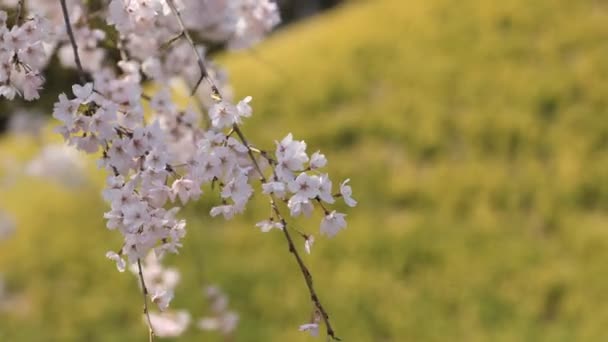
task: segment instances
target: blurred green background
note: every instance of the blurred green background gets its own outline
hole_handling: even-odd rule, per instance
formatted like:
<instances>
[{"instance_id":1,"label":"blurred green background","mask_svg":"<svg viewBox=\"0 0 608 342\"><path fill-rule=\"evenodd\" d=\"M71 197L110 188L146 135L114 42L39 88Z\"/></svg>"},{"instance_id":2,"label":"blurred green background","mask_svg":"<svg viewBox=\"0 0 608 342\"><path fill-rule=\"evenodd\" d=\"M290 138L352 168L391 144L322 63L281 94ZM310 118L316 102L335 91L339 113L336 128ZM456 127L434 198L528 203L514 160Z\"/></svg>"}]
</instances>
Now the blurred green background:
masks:
<instances>
[{"instance_id":1,"label":"blurred green background","mask_svg":"<svg viewBox=\"0 0 608 342\"><path fill-rule=\"evenodd\" d=\"M253 95L254 115L243 128L259 146L270 146L289 132L308 142L310 152L321 149L329 159L328 170L335 182L350 177L358 208L338 207L348 213L348 227L332 240L318 237L311 255L305 257L338 335L345 341L604 341L608 336L608 115L608 0L414 1L355 1L277 33L253 51L222 57L239 96ZM117 273L114 264L103 257L106 251L120 246L119 235L106 230L102 215L106 208L99 193L104 178L91 162L90 184L73 190L22 175L0 189L0 206L13 215L18 227L10 239L0 242L0 268L12 297L10 310L0 310L0 341L145 341L147 332L141 320L141 299L134 275ZM184 210L190 225L181 254L167 259L166 264L177 265L183 274L172 307L189 309L195 318L209 312L201 288L202 278L219 284L231 298L230 307L240 313L236 341L314 341L296 328L308 319L311 307L303 280L278 230L264 235L253 224L267 216L267 202L258 196L243 216L230 222L208 218L208 209L219 202L213 194ZM36 154L38 142L23 137L5 136L0 143L0 160L24 160ZM190 329L179 341L222 341L221 335ZM303 230L317 234L319 217L295 223ZM5 176L10 165L6 161L1 170Z\"/></svg>"}]
</instances>

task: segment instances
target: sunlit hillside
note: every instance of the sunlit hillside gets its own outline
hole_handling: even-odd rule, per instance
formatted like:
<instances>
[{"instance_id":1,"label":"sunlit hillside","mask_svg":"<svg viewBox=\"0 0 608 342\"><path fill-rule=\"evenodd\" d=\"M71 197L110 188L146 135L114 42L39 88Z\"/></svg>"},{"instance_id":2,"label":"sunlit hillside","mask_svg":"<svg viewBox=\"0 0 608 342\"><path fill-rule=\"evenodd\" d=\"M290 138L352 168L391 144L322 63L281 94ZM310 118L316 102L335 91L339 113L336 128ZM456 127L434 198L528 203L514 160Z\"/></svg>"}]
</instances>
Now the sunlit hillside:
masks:
<instances>
[{"instance_id":1,"label":"sunlit hillside","mask_svg":"<svg viewBox=\"0 0 608 342\"><path fill-rule=\"evenodd\" d=\"M379 0L356 2L280 32L253 50L223 58L239 97L253 95L254 116L244 124L244 130L258 146L270 148L288 132L307 141L310 153L321 149L329 159L328 171L336 181L350 177L358 208L338 207L348 214L349 227L332 240L317 236L312 255L304 255L339 336L345 341L603 341L608 323L608 130L608 2L596 0L424 1ZM105 229L102 213L106 208L99 194L103 175L91 170L89 185L70 191L43 180L21 177L0 184L0 206L13 214L18 225L13 237L0 243L0 273L4 274L14 309L0 311L0 341L145 341L148 333L141 319L141 298L134 275L117 273L114 264L103 257L107 250L119 248L120 236ZM208 312L201 283L217 282L231 298L230 307L241 314L236 341L315 341L296 329L309 318L311 308L304 283L279 231L262 234L253 224L267 217L267 201L257 197L245 215L236 220L209 219L208 209L219 202L219 196L209 191L201 202L186 209L190 229L181 254L166 261L181 268L183 278L171 307L189 309L196 318ZM37 142L5 136L0 144L0 159L24 160L36 153ZM191 329L180 341L221 341L220 335ZM298 228L318 235L318 218L296 221ZM10 174L10 163L0 164L1 177Z\"/></svg>"}]
</instances>

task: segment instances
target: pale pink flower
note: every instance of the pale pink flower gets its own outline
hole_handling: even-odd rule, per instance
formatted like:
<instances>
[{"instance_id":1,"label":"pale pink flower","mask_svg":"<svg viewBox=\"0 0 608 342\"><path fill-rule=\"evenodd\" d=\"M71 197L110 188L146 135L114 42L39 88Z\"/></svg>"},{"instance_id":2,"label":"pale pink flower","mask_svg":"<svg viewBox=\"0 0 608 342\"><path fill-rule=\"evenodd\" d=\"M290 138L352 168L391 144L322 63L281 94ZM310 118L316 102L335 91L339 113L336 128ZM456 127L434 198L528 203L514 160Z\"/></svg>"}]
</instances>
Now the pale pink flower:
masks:
<instances>
[{"instance_id":1,"label":"pale pink flower","mask_svg":"<svg viewBox=\"0 0 608 342\"><path fill-rule=\"evenodd\" d=\"M346 227L345 214L339 213L333 211L327 215L322 219L320 230L321 234L331 237L335 236L340 230Z\"/></svg>"},{"instance_id":2,"label":"pale pink flower","mask_svg":"<svg viewBox=\"0 0 608 342\"><path fill-rule=\"evenodd\" d=\"M121 256L116 253L112 251L110 251L106 253L106 256L107 258L116 262L116 266L119 272L124 272L125 270L126 265L124 260L123 260Z\"/></svg>"},{"instance_id":3,"label":"pale pink flower","mask_svg":"<svg viewBox=\"0 0 608 342\"><path fill-rule=\"evenodd\" d=\"M274 228L279 229L283 229L283 225L281 223L271 219L270 220L266 220L258 222L255 227L259 227L262 232L268 232Z\"/></svg>"},{"instance_id":4,"label":"pale pink flower","mask_svg":"<svg viewBox=\"0 0 608 342\"><path fill-rule=\"evenodd\" d=\"M317 323L307 323L309 324L304 324L299 327L299 331L304 331L309 332L311 336L316 337L318 336L319 332L319 324Z\"/></svg>"},{"instance_id":5,"label":"pale pink flower","mask_svg":"<svg viewBox=\"0 0 608 342\"><path fill-rule=\"evenodd\" d=\"M355 207L357 205L357 201L352 198L352 191L351 187L347 184L350 180L351 179L346 179L340 186L340 192L346 204L351 207Z\"/></svg>"}]
</instances>

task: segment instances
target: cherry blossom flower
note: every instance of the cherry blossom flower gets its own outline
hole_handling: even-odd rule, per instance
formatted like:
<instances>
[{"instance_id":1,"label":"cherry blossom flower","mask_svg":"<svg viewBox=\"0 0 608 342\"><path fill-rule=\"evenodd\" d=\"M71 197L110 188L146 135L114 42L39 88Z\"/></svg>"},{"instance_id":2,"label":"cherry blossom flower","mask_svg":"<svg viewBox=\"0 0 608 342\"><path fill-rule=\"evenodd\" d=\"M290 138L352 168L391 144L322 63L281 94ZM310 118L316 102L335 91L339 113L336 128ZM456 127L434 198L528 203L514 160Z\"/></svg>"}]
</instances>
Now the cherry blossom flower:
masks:
<instances>
[{"instance_id":1,"label":"cherry blossom flower","mask_svg":"<svg viewBox=\"0 0 608 342\"><path fill-rule=\"evenodd\" d=\"M213 217L217 216L221 214L222 214L225 219L231 219L233 218L235 214L242 212L245 208L240 204L234 204L232 205L225 205L217 206L213 207L210 211L210 215Z\"/></svg>"},{"instance_id":2,"label":"cherry blossom flower","mask_svg":"<svg viewBox=\"0 0 608 342\"><path fill-rule=\"evenodd\" d=\"M187 328L191 320L190 314L185 309L173 312L149 313L151 324L154 329L154 334L157 336L162 338L167 337L176 337L182 335Z\"/></svg>"},{"instance_id":3,"label":"cherry blossom flower","mask_svg":"<svg viewBox=\"0 0 608 342\"><path fill-rule=\"evenodd\" d=\"M92 94L93 88L93 83L86 83L85 85L81 86L77 84L73 85L72 88L73 93L76 98L80 103L84 104L88 103L89 98Z\"/></svg>"},{"instance_id":4,"label":"cherry blossom flower","mask_svg":"<svg viewBox=\"0 0 608 342\"><path fill-rule=\"evenodd\" d=\"M174 201L176 196L179 197L180 201L185 204L191 199L195 200L199 198L202 193L199 185L193 181L189 179L183 179L183 178L175 181L172 186L172 191L170 194L171 201Z\"/></svg>"},{"instance_id":5,"label":"cherry blossom flower","mask_svg":"<svg viewBox=\"0 0 608 342\"><path fill-rule=\"evenodd\" d=\"M309 165L312 170L318 169L323 167L326 166L327 162L326 156L322 154L318 151L311 156Z\"/></svg>"},{"instance_id":6,"label":"cherry blossom flower","mask_svg":"<svg viewBox=\"0 0 608 342\"><path fill-rule=\"evenodd\" d=\"M319 324L317 323L307 323L309 324L304 324L299 327L299 331L305 331L309 332L311 336L316 337L318 336L319 332Z\"/></svg>"},{"instance_id":7,"label":"cherry blossom flower","mask_svg":"<svg viewBox=\"0 0 608 342\"><path fill-rule=\"evenodd\" d=\"M251 96L247 96L237 104L237 110L239 114L239 116L244 117L250 117L252 114L252 107L248 104L251 102L252 98Z\"/></svg>"},{"instance_id":8,"label":"cherry blossom flower","mask_svg":"<svg viewBox=\"0 0 608 342\"><path fill-rule=\"evenodd\" d=\"M251 186L248 182L248 178L242 174L230 180L224 187L220 195L224 198L230 198L236 203L246 203L249 198L252 194L253 190Z\"/></svg>"},{"instance_id":9,"label":"cherry blossom flower","mask_svg":"<svg viewBox=\"0 0 608 342\"><path fill-rule=\"evenodd\" d=\"M44 83L44 79L38 74L31 72L25 73L25 75L21 85L23 93L23 97L26 101L30 101L39 98L39 92L42 88L42 84Z\"/></svg>"},{"instance_id":10,"label":"cherry blossom flower","mask_svg":"<svg viewBox=\"0 0 608 342\"><path fill-rule=\"evenodd\" d=\"M322 174L319 178L319 191L318 195L321 200L327 203L334 203L334 199L331 193L332 187L332 183L330 179L328 174Z\"/></svg>"},{"instance_id":11,"label":"cherry blossom flower","mask_svg":"<svg viewBox=\"0 0 608 342\"><path fill-rule=\"evenodd\" d=\"M320 192L320 178L317 176L310 176L305 173L300 173L294 180L289 182L288 187L291 192L296 196L305 199L310 199L314 198L318 196Z\"/></svg>"},{"instance_id":12,"label":"cherry blossom flower","mask_svg":"<svg viewBox=\"0 0 608 342\"><path fill-rule=\"evenodd\" d=\"M320 229L321 234L327 235L328 237L332 237L336 235L340 230L346 227L345 214L339 213L334 210L323 218Z\"/></svg>"},{"instance_id":13,"label":"cherry blossom flower","mask_svg":"<svg viewBox=\"0 0 608 342\"><path fill-rule=\"evenodd\" d=\"M297 217L303 214L308 217L310 217L314 209L314 206L308 198L302 196L294 195L289 199L288 203L288 207L290 211L291 216Z\"/></svg>"},{"instance_id":14,"label":"cherry blossom flower","mask_svg":"<svg viewBox=\"0 0 608 342\"><path fill-rule=\"evenodd\" d=\"M285 183L281 182L269 182L262 184L263 192L265 194L273 194L279 197L279 198L283 198L285 197L286 189Z\"/></svg>"},{"instance_id":15,"label":"cherry blossom flower","mask_svg":"<svg viewBox=\"0 0 608 342\"><path fill-rule=\"evenodd\" d=\"M351 187L347 184L350 180L351 179L346 179L340 186L340 192L346 204L351 207L355 207L357 205L357 201L352 198L352 191Z\"/></svg>"},{"instance_id":16,"label":"cherry blossom flower","mask_svg":"<svg viewBox=\"0 0 608 342\"><path fill-rule=\"evenodd\" d=\"M22 96L28 102L39 98L39 93L45 80L41 72L48 61L47 51L44 49L43 42L49 40L52 33L41 17L35 15L20 25L17 23L11 28L6 27L7 12L0 11L0 95L11 100L17 95Z\"/></svg>"},{"instance_id":17,"label":"cherry blossom flower","mask_svg":"<svg viewBox=\"0 0 608 342\"><path fill-rule=\"evenodd\" d=\"M106 253L106 256L107 258L116 262L116 266L119 272L124 272L126 266L125 262L117 253L110 251Z\"/></svg>"},{"instance_id":18,"label":"cherry blossom flower","mask_svg":"<svg viewBox=\"0 0 608 342\"><path fill-rule=\"evenodd\" d=\"M238 116L238 112L237 108L230 103L225 101L223 101L213 105L209 110L209 116L211 120L212 125L216 128L220 129L231 126L237 122Z\"/></svg>"},{"instance_id":19,"label":"cherry blossom flower","mask_svg":"<svg viewBox=\"0 0 608 342\"><path fill-rule=\"evenodd\" d=\"M157 305L160 310L161 311L165 311L169 307L169 303L170 303L174 296L174 294L172 290L165 290L163 289L153 293L151 299L153 303L157 304Z\"/></svg>"},{"instance_id":20,"label":"cherry blossom flower","mask_svg":"<svg viewBox=\"0 0 608 342\"><path fill-rule=\"evenodd\" d=\"M290 172L296 171L300 171L304 169L304 163L308 162L309 159L306 153L306 142L293 140L292 134L290 132L280 143L276 141L277 147L276 154L278 161L277 172L282 171L280 176L285 180L289 180Z\"/></svg>"},{"instance_id":21,"label":"cherry blossom flower","mask_svg":"<svg viewBox=\"0 0 608 342\"><path fill-rule=\"evenodd\" d=\"M259 227L262 232L268 232L274 228L279 229L283 229L283 225L281 223L271 219L267 220L261 221L256 224L256 227Z\"/></svg>"}]
</instances>

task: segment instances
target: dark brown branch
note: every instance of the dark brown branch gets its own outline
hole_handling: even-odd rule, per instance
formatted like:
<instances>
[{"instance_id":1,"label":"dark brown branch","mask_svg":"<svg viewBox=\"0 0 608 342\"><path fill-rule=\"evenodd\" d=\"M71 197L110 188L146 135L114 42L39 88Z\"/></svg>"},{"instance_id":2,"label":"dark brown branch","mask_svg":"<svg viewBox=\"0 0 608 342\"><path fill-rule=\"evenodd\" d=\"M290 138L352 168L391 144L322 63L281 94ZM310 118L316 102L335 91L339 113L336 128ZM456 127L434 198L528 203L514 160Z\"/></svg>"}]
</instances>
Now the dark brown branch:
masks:
<instances>
[{"instance_id":1,"label":"dark brown branch","mask_svg":"<svg viewBox=\"0 0 608 342\"><path fill-rule=\"evenodd\" d=\"M184 36L184 31L181 32L161 45L160 48L162 50L169 48L172 44Z\"/></svg>"},{"instance_id":2,"label":"dark brown branch","mask_svg":"<svg viewBox=\"0 0 608 342\"><path fill-rule=\"evenodd\" d=\"M333 339L340 341L341 339L337 337L329 321L329 316L321 303L319 298L314 288L312 275L304 263L295 246L288 230L287 224L280 212L272 195L270 195L271 199L271 205L276 215L280 218L283 228L282 230L288 243L290 253L293 254L298 264L309 291L311 300L321 316L326 326L327 335Z\"/></svg>"},{"instance_id":3,"label":"dark brown branch","mask_svg":"<svg viewBox=\"0 0 608 342\"><path fill-rule=\"evenodd\" d=\"M271 208L281 223L284 236L288 244L289 252L293 254L297 262L301 272L305 280L310 296L312 302L316 309L320 314L325 324L328 337L340 341L340 338L337 337L329 321L329 317L318 296L314 288L312 275L302 259L296 248L288 229L286 221L280 211L272 194L269 195ZM247 148L249 157L254 165L255 169L259 173L261 182L266 182L266 178L261 169L246 138L240 129L238 125L234 124L233 129L239 137L241 141Z\"/></svg>"},{"instance_id":4,"label":"dark brown branch","mask_svg":"<svg viewBox=\"0 0 608 342\"><path fill-rule=\"evenodd\" d=\"M144 304L143 305L143 312L146 318L149 330L149 342L152 342L154 339L154 332L152 324L150 318L149 314L148 301L148 292L143 275L141 263L141 259L138 259L137 262L138 269L138 273L142 290Z\"/></svg>"},{"instance_id":5,"label":"dark brown branch","mask_svg":"<svg viewBox=\"0 0 608 342\"><path fill-rule=\"evenodd\" d=\"M66 1L64 0L60 0L61 5L64 19L67 33L68 34L73 51L76 65L78 70L80 80L83 84L87 82L86 75L81 63L80 58L78 52L78 48L73 32L67 8Z\"/></svg>"},{"instance_id":6,"label":"dark brown branch","mask_svg":"<svg viewBox=\"0 0 608 342\"><path fill-rule=\"evenodd\" d=\"M203 79L206 79L210 86L212 92L212 96L218 98L215 100L221 100L221 95L218 89L211 79L207 69L204 64L204 61L185 25L182 18L180 13L175 4L173 0L167 0L167 3L174 14L178 22L181 32L188 42L195 54L197 58L197 62L200 70L201 75L195 84L191 92L191 96L195 94Z\"/></svg>"},{"instance_id":7,"label":"dark brown branch","mask_svg":"<svg viewBox=\"0 0 608 342\"><path fill-rule=\"evenodd\" d=\"M238 135L243 144L247 149L249 157L253 163L260 177L260 180L264 183L266 183L266 177L265 177L261 168L253 153L253 151L250 146L246 138L240 129L240 127L236 124L234 124L233 127L234 132Z\"/></svg>"}]
</instances>

